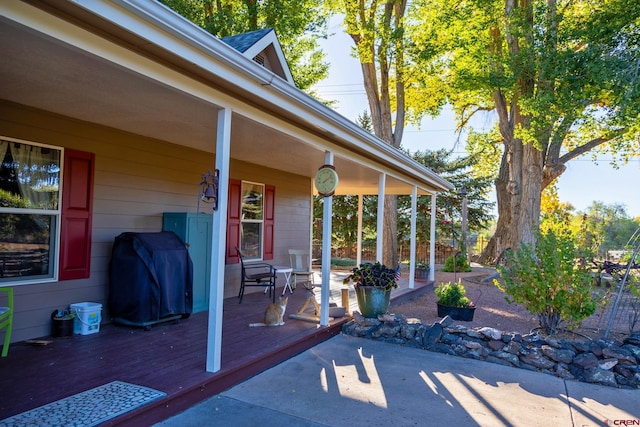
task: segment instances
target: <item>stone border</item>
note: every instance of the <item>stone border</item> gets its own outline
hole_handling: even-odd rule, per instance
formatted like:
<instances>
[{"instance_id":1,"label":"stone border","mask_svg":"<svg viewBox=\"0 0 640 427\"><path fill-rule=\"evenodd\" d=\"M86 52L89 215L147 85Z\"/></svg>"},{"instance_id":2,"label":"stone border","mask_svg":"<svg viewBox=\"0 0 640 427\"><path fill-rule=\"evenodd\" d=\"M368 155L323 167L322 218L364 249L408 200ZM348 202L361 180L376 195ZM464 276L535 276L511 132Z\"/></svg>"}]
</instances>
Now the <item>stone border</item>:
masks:
<instances>
[{"instance_id":1,"label":"stone border","mask_svg":"<svg viewBox=\"0 0 640 427\"><path fill-rule=\"evenodd\" d=\"M486 327L469 329L463 326L451 326L452 319L448 316L430 326L415 319L408 319L402 315L389 314L381 315L376 319L365 318L355 310L352 320L344 324L342 330L343 334L428 350L463 357L546 373L568 380L574 380L627 389L640 389L640 333L633 333L622 342L603 340L580 342L545 338L537 334L507 333L494 328Z\"/></svg>"}]
</instances>

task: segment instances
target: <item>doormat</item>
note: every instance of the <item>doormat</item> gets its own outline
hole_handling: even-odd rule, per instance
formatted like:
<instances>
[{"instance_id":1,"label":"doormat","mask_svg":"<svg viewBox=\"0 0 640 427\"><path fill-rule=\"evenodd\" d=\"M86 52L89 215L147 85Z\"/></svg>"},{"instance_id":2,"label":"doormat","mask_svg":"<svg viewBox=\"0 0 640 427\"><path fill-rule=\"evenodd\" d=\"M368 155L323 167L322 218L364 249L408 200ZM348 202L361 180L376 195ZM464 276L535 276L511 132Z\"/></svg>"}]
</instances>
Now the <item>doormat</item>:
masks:
<instances>
[{"instance_id":1,"label":"doormat","mask_svg":"<svg viewBox=\"0 0 640 427\"><path fill-rule=\"evenodd\" d=\"M0 427L40 426L89 427L98 425L165 396L165 393L149 388L118 381L109 383L22 413L0 421Z\"/></svg>"}]
</instances>

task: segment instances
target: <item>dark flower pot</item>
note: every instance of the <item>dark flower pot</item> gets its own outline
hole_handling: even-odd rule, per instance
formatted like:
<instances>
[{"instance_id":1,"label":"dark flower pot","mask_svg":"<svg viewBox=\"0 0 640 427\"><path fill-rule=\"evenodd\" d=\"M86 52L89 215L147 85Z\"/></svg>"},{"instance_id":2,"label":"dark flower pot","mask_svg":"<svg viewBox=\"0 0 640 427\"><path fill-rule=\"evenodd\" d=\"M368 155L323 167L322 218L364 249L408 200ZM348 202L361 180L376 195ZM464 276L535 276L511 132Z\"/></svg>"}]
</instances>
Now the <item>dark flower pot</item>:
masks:
<instances>
[{"instance_id":1,"label":"dark flower pot","mask_svg":"<svg viewBox=\"0 0 640 427\"><path fill-rule=\"evenodd\" d=\"M57 310L52 313L51 317L52 321L51 328L51 337L67 337L73 335L73 331L74 319L65 317L61 318L56 317Z\"/></svg>"},{"instance_id":2,"label":"dark flower pot","mask_svg":"<svg viewBox=\"0 0 640 427\"><path fill-rule=\"evenodd\" d=\"M427 268L417 268L419 267L415 268L414 279L420 281L427 281L429 278L429 269Z\"/></svg>"},{"instance_id":3,"label":"dark flower pot","mask_svg":"<svg viewBox=\"0 0 640 427\"><path fill-rule=\"evenodd\" d=\"M386 313L390 302L390 290L386 290L380 287L372 286L357 286L355 290L360 311L365 318L376 318L378 315Z\"/></svg>"},{"instance_id":4,"label":"dark flower pot","mask_svg":"<svg viewBox=\"0 0 640 427\"><path fill-rule=\"evenodd\" d=\"M444 317L448 315L454 320L463 321L473 321L474 314L476 307L459 307L449 306L438 303L437 304L438 317Z\"/></svg>"}]
</instances>

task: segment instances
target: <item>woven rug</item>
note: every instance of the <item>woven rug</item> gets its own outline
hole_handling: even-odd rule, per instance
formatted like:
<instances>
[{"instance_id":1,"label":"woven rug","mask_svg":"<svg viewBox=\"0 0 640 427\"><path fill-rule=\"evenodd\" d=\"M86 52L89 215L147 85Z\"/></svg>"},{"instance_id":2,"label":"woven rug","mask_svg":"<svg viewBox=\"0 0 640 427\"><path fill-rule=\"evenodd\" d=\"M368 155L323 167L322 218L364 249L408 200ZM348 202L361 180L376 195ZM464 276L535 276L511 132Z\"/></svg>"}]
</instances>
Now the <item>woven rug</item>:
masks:
<instances>
[{"instance_id":1,"label":"woven rug","mask_svg":"<svg viewBox=\"0 0 640 427\"><path fill-rule=\"evenodd\" d=\"M115 381L54 402L14 416L0 421L0 427L41 426L88 427L97 425L163 397L167 394L150 388L117 381Z\"/></svg>"}]
</instances>

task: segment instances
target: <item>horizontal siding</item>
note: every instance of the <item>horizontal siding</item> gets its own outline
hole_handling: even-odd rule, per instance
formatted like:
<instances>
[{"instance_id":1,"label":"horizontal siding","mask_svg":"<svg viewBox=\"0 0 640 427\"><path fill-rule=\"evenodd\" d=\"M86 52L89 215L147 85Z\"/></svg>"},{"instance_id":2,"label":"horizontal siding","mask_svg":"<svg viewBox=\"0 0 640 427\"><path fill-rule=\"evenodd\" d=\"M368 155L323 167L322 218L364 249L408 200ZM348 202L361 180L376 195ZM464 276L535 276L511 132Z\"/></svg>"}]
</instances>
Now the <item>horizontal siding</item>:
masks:
<instances>
[{"instance_id":1,"label":"horizontal siding","mask_svg":"<svg viewBox=\"0 0 640 427\"><path fill-rule=\"evenodd\" d=\"M161 232L163 212L195 212L197 204L197 185L201 180L201 175L214 167L214 154L179 146L26 108L0 101L0 135L95 153L95 175L91 275L89 279L18 286L14 288L16 310L12 342L50 335L50 316L54 309L65 308L72 303L89 301L103 304L103 321L108 319L107 304L109 281L109 266L114 239L122 232ZM253 181L276 186L275 223L275 255L273 263L289 265L288 248L307 248L310 231L310 179L238 161L231 161L230 174L232 178ZM225 267L225 297L237 295L240 281L239 264ZM209 205L203 205L200 210L210 209Z\"/></svg>"}]
</instances>

